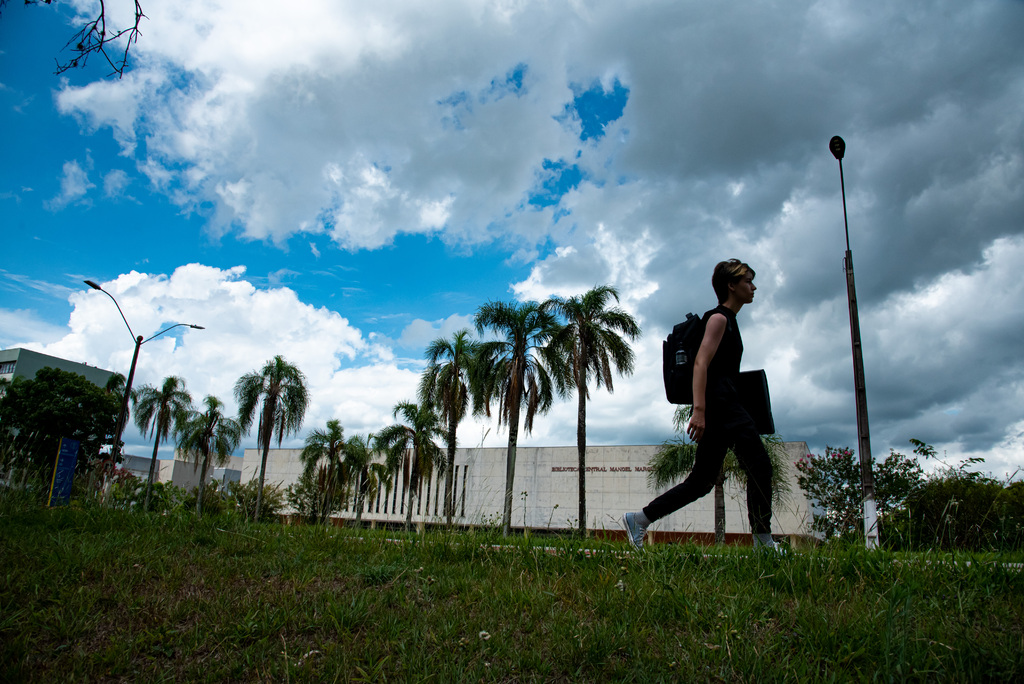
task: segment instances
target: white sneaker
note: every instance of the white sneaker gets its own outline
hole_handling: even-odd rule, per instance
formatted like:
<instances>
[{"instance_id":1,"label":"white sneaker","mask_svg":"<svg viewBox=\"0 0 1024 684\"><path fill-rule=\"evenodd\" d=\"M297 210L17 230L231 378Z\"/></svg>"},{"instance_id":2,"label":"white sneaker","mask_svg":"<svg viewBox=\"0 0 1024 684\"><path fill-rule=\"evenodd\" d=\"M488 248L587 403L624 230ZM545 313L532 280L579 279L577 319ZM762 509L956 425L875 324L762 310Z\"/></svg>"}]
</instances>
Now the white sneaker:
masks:
<instances>
[{"instance_id":1,"label":"white sneaker","mask_svg":"<svg viewBox=\"0 0 1024 684\"><path fill-rule=\"evenodd\" d=\"M785 547L769 536L767 541L763 541L757 537L759 535L753 535L753 547L755 551L773 552L782 556L786 551Z\"/></svg>"},{"instance_id":2,"label":"white sneaker","mask_svg":"<svg viewBox=\"0 0 1024 684\"><path fill-rule=\"evenodd\" d=\"M646 529L638 524L635 519L636 515L633 511L625 514L622 519L622 523L627 533L627 538L631 546L638 551L642 550Z\"/></svg>"}]
</instances>

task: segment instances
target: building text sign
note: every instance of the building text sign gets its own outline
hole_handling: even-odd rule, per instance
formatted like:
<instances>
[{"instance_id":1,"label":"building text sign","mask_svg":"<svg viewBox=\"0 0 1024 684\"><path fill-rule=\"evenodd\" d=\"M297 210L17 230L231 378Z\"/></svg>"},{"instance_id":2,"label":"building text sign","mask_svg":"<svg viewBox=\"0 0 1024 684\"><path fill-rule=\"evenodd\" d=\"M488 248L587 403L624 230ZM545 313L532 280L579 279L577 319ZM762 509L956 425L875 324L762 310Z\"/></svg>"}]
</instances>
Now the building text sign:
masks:
<instances>
[{"instance_id":1,"label":"building text sign","mask_svg":"<svg viewBox=\"0 0 1024 684\"><path fill-rule=\"evenodd\" d=\"M585 472L647 472L653 469L648 466L587 466ZM551 466L551 472L579 472L578 466Z\"/></svg>"}]
</instances>

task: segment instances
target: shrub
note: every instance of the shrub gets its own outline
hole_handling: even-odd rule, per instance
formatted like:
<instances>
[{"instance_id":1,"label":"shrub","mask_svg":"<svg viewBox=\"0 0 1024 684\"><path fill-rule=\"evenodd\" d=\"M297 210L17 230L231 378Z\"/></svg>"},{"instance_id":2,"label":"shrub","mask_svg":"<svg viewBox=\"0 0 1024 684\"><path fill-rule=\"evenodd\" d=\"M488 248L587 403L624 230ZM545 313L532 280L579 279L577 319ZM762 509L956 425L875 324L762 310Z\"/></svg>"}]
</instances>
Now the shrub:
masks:
<instances>
[{"instance_id":1,"label":"shrub","mask_svg":"<svg viewBox=\"0 0 1024 684\"><path fill-rule=\"evenodd\" d=\"M129 510L141 510L145 502L146 490L146 482L134 478L127 478L113 483L107 496L107 504L114 508ZM169 483L153 482L150 497L150 511L158 513L175 513L187 509L190 494L183 488ZM194 507L194 497L192 503Z\"/></svg>"},{"instance_id":2,"label":"shrub","mask_svg":"<svg viewBox=\"0 0 1024 684\"><path fill-rule=\"evenodd\" d=\"M249 520L254 518L255 514L258 486L258 480L254 479L244 484L234 482L228 483L228 490L227 503ZM284 496L279 485L265 484L263 490L262 502L259 521L264 522L276 521L279 514L284 504Z\"/></svg>"},{"instance_id":3,"label":"shrub","mask_svg":"<svg viewBox=\"0 0 1024 684\"><path fill-rule=\"evenodd\" d=\"M218 515L224 513L228 508L228 495L226 491L222 491L216 482L207 482L204 487L202 507L202 515ZM198 492L198 487L193 487L188 493L184 503L188 510L195 511Z\"/></svg>"},{"instance_id":4,"label":"shrub","mask_svg":"<svg viewBox=\"0 0 1024 684\"><path fill-rule=\"evenodd\" d=\"M322 523L332 514L340 510L341 498L332 488L324 486L324 479L311 471L304 472L297 482L288 487L285 495L288 503L305 523Z\"/></svg>"},{"instance_id":5,"label":"shrub","mask_svg":"<svg viewBox=\"0 0 1024 684\"><path fill-rule=\"evenodd\" d=\"M948 472L931 477L909 502L910 514L910 539L915 548L961 549L974 550L1003 547L1000 531L1000 522L996 502L1003 489L1000 483L987 477L966 477L956 472Z\"/></svg>"},{"instance_id":6,"label":"shrub","mask_svg":"<svg viewBox=\"0 0 1024 684\"><path fill-rule=\"evenodd\" d=\"M1019 548L1024 546L1024 482L1019 481L1008 484L996 497L996 513L999 520L999 529L1000 541L1010 548Z\"/></svg>"},{"instance_id":7,"label":"shrub","mask_svg":"<svg viewBox=\"0 0 1024 684\"><path fill-rule=\"evenodd\" d=\"M128 510L137 508L141 508L145 493L145 483L139 480L131 481L116 482L112 484L107 496L107 502L110 507L118 509Z\"/></svg>"}]
</instances>

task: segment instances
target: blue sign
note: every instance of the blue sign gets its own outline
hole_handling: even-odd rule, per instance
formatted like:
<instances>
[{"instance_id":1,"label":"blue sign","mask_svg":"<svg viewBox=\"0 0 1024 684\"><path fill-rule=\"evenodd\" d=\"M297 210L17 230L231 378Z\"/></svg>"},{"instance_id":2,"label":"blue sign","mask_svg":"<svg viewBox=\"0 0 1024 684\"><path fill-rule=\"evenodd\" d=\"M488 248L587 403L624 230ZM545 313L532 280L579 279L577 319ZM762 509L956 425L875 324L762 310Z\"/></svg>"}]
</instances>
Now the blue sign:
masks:
<instances>
[{"instance_id":1,"label":"blue sign","mask_svg":"<svg viewBox=\"0 0 1024 684\"><path fill-rule=\"evenodd\" d=\"M80 441L62 437L50 489L49 504L50 508L56 505L67 505L70 500L74 471L80 446Z\"/></svg>"}]
</instances>

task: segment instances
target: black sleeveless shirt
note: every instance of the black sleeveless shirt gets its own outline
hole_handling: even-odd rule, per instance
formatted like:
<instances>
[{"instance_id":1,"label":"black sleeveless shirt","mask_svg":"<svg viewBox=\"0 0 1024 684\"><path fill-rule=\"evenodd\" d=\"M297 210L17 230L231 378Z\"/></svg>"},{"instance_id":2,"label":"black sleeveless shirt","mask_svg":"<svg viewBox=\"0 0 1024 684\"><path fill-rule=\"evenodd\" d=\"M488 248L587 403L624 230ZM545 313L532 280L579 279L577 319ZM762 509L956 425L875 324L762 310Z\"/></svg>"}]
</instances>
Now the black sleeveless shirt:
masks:
<instances>
[{"instance_id":1,"label":"black sleeveless shirt","mask_svg":"<svg viewBox=\"0 0 1024 684\"><path fill-rule=\"evenodd\" d=\"M709 365L707 387L708 399L714 397L722 399L735 397L743 348L742 340L734 312L723 305L720 305L714 309L707 311L702 318L705 326L712 315L718 313L722 314L726 317L727 323L726 329L720 342L718 348Z\"/></svg>"}]
</instances>

